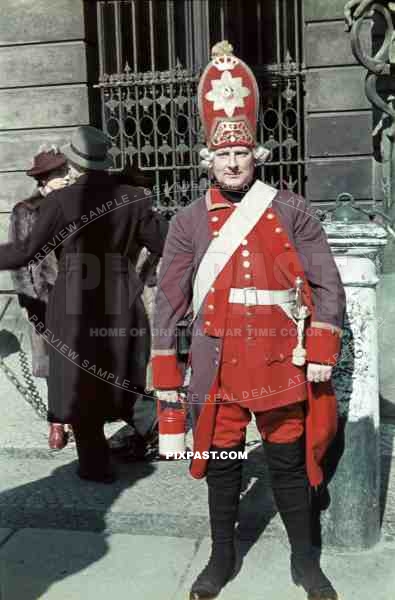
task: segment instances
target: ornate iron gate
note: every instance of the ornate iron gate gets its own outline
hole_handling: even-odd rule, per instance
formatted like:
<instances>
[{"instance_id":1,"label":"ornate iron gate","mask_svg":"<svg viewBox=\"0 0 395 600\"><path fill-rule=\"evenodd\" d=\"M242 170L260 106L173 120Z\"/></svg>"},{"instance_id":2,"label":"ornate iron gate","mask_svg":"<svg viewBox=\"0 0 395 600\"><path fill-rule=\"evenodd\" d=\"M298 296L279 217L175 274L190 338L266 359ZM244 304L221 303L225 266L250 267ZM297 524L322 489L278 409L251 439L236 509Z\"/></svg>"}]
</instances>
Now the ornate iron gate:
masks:
<instances>
[{"instance_id":1,"label":"ornate iron gate","mask_svg":"<svg viewBox=\"0 0 395 600\"><path fill-rule=\"evenodd\" d=\"M251 66L258 80L261 92L261 103L258 140L272 150L272 159L263 169L262 177L277 187L303 192L304 180L303 90L301 0L117 0L109 2L99 1L97 6L100 77L97 85L100 89L103 127L111 138L114 170L122 170L129 162L144 172L153 174L157 206L170 217L177 209L197 197L208 183L199 166L199 151L204 142L197 111L196 90L201 70L209 60L209 48L219 40L228 39L234 47L236 53Z\"/></svg>"}]
</instances>

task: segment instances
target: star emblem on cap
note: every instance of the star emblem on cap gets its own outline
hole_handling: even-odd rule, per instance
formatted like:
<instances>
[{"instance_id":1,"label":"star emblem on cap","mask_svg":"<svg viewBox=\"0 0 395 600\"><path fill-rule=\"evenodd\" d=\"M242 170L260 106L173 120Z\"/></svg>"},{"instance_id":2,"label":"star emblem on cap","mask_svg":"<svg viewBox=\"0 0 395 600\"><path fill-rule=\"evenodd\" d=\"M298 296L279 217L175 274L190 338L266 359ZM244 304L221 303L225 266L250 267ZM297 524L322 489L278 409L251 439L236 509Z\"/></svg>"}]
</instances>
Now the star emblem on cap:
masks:
<instances>
[{"instance_id":1,"label":"star emblem on cap","mask_svg":"<svg viewBox=\"0 0 395 600\"><path fill-rule=\"evenodd\" d=\"M250 95L250 91L247 87L243 86L243 82L241 77L232 77L232 74L228 71L224 71L222 74L220 79L212 80L212 89L206 95L206 99L213 102L213 111L223 110L228 117L232 117L236 108L244 108L244 98Z\"/></svg>"}]
</instances>

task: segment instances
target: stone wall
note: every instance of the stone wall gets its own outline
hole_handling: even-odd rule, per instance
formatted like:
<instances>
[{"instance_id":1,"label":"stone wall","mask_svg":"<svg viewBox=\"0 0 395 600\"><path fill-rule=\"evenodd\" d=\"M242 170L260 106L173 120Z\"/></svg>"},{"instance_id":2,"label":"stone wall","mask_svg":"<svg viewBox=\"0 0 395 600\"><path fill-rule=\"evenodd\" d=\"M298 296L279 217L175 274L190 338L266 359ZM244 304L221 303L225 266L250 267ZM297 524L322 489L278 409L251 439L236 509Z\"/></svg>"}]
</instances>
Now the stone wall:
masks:
<instances>
[{"instance_id":1,"label":"stone wall","mask_svg":"<svg viewBox=\"0 0 395 600\"><path fill-rule=\"evenodd\" d=\"M95 54L94 42L95 24L95 3L89 0L1 0L0 5L0 243L8 239L9 212L14 204L28 196L34 190L35 182L24 174L40 146L45 143L62 145L68 141L74 128L79 125L93 123L91 72L94 77ZM30 351L28 324L18 304L9 272L0 272L0 327L1 333L0 356L5 358L0 371L0 390L7 389L6 378L11 380L15 394L13 401L20 410L24 403L24 398L29 402L41 397L43 411L46 404L46 383L41 379L30 380L23 366L23 354L15 351L15 336L29 359Z\"/></svg>"},{"instance_id":2,"label":"stone wall","mask_svg":"<svg viewBox=\"0 0 395 600\"><path fill-rule=\"evenodd\" d=\"M307 197L312 201L320 203L332 203L341 192L350 192L358 200L371 202L372 196L373 167L372 150L372 110L364 90L365 70L358 66L351 52L350 35L345 33L343 11L346 0L304 0L304 19L305 59L307 70L306 81L305 114L307 163ZM371 24L367 20L363 30L367 48L371 43Z\"/></svg>"},{"instance_id":3,"label":"stone wall","mask_svg":"<svg viewBox=\"0 0 395 600\"><path fill-rule=\"evenodd\" d=\"M90 123L91 119L88 65L90 59L84 0L2 0L0 8L0 242L6 238L10 210L15 203L28 195L34 187L34 182L24 174L39 146L45 143L63 144L68 140L71 132L78 125ZM0 278L0 291L13 289L8 273L1 273Z\"/></svg>"}]
</instances>

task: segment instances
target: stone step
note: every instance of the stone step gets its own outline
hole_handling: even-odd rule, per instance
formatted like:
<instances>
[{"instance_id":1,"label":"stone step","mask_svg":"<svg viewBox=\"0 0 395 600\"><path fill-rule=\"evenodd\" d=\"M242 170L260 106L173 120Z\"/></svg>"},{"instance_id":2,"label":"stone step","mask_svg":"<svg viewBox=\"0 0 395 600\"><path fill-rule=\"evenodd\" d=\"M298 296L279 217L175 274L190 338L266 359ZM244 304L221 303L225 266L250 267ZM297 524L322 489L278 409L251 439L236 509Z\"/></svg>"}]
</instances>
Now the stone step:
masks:
<instances>
[{"instance_id":1,"label":"stone step","mask_svg":"<svg viewBox=\"0 0 395 600\"><path fill-rule=\"evenodd\" d=\"M188 473L188 461L141 462L118 465L119 481L112 485L96 484L79 480L75 474L77 462L70 454L62 452L45 459L34 458L28 459L10 458L2 461L2 474L0 484L0 527L16 529L26 527L55 528L157 535L170 534L183 537L200 537L208 534L207 494L205 482L192 479ZM271 494L262 448L258 447L251 451L245 465L241 517L241 535L249 537L269 524L268 532L282 530L277 519L270 523L276 513Z\"/></svg>"},{"instance_id":2,"label":"stone step","mask_svg":"<svg viewBox=\"0 0 395 600\"><path fill-rule=\"evenodd\" d=\"M59 528L73 530L146 535L169 535L199 538L209 535L206 482L193 479L188 475L188 461L118 463L119 479L114 485L96 484L79 480L75 473L77 462L71 452L62 452L45 459L34 458L26 459L10 458L1 461L0 496L0 527L13 529L26 528ZM252 448L244 465L240 528L240 537L247 539L255 538L265 529L265 535L278 536L286 542L285 533L276 513L270 488L263 450L260 446ZM382 463L382 488L383 522L382 536L385 541L395 541L395 462L389 457L384 457Z\"/></svg>"}]
</instances>

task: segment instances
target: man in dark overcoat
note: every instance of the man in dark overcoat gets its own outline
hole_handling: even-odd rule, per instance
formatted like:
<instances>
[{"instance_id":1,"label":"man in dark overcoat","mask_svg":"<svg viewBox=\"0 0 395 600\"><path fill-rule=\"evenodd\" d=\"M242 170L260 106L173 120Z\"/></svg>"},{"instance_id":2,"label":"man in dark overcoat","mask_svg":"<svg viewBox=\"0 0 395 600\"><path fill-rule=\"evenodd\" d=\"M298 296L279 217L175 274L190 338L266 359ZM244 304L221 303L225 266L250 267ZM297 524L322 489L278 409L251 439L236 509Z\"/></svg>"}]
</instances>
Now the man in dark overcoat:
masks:
<instances>
[{"instance_id":1,"label":"man in dark overcoat","mask_svg":"<svg viewBox=\"0 0 395 600\"><path fill-rule=\"evenodd\" d=\"M143 189L120 184L117 178L105 172L112 162L108 152L108 138L100 131L87 125L76 129L69 144L61 149L70 162L75 184L53 192L42 201L39 217L28 240L24 244L11 243L0 245L0 269L15 269L27 264L38 264L53 249L58 258L58 276L48 302L47 323L40 329L49 346L49 394L52 413L48 418L57 423L72 423L76 440L79 462L79 477L110 483L114 478L109 459L109 450L103 431L104 421L130 417L136 394L144 389L150 349L150 334L148 321L141 298L142 284L128 255L129 247L141 246L156 254L161 255L167 231L167 223L152 210L151 201Z\"/></svg>"},{"instance_id":2,"label":"man in dark overcoat","mask_svg":"<svg viewBox=\"0 0 395 600\"><path fill-rule=\"evenodd\" d=\"M206 195L179 212L172 221L165 247L159 279L154 326L153 363L154 386L161 403L177 402L179 389L184 384L184 374L177 355L177 326L192 306L194 317L189 364L191 371L188 398L194 420L194 454L190 472L195 478L207 477L212 545L210 561L191 587L190 600L215 598L234 573L235 563L234 531L241 488L242 460L246 427L253 413L264 444L275 500L290 541L293 580L305 588L309 600L337 600L337 593L322 571L312 545L310 489L323 483L322 459L336 431L337 424L336 403L330 382L331 374L340 349L345 298L338 271L320 223L302 197L287 191L278 191L254 177L255 166L267 157L265 149L255 144L259 96L256 80L248 66L233 55L231 46L225 42L214 47L213 58L202 75L198 90L199 109L208 145L201 155L212 176L212 185Z\"/></svg>"}]
</instances>

